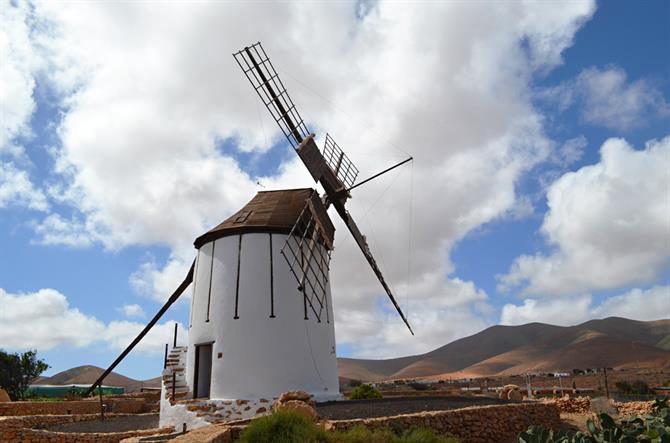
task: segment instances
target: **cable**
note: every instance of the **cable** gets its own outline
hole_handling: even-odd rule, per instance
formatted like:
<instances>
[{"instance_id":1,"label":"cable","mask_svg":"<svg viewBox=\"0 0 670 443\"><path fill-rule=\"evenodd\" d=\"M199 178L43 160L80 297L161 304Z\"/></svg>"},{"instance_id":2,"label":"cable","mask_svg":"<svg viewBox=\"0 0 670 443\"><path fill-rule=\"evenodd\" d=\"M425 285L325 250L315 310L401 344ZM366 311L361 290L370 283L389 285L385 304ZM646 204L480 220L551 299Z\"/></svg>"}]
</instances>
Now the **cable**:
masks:
<instances>
[{"instance_id":1,"label":"cable","mask_svg":"<svg viewBox=\"0 0 670 443\"><path fill-rule=\"evenodd\" d=\"M413 225L413 189L414 181L413 166L414 162L411 162L410 176L409 199L408 245L407 264L407 278L405 300L405 309L407 313L407 317L409 317L408 306L408 302L410 289L411 279L411 262L413 242L412 243Z\"/></svg>"}]
</instances>

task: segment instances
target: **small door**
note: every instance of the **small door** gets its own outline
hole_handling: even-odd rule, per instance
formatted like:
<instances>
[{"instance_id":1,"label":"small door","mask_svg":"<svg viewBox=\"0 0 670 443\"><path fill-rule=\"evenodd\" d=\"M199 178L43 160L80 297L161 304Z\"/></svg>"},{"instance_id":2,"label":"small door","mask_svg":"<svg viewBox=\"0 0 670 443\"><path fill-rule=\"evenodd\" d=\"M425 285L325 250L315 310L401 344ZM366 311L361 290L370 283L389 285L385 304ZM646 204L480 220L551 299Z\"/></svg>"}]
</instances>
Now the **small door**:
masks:
<instances>
[{"instance_id":1,"label":"small door","mask_svg":"<svg viewBox=\"0 0 670 443\"><path fill-rule=\"evenodd\" d=\"M196 345L195 350L194 387L194 398L209 398L210 394L213 346L210 342L209 344Z\"/></svg>"}]
</instances>

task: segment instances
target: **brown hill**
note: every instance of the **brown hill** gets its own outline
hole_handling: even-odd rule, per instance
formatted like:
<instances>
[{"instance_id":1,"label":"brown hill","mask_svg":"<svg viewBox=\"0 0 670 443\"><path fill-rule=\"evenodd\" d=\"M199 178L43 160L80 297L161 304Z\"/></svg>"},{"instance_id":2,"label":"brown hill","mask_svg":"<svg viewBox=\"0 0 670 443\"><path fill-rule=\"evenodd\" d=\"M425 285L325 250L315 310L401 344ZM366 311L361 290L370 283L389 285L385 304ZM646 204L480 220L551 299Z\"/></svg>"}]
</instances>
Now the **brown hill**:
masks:
<instances>
[{"instance_id":1,"label":"brown hill","mask_svg":"<svg viewBox=\"0 0 670 443\"><path fill-rule=\"evenodd\" d=\"M339 359L340 376L348 378L369 381L386 379L432 377L464 377L518 374L528 372L568 371L574 368L603 367L670 367L670 320L643 322L613 317L601 320L592 320L576 326L564 327L538 323L534 323L518 326L493 326L475 335L458 340L425 354L388 360Z\"/></svg>"},{"instance_id":2,"label":"brown hill","mask_svg":"<svg viewBox=\"0 0 670 443\"><path fill-rule=\"evenodd\" d=\"M66 370L58 373L50 377L40 377L34 384L68 385L75 384L93 384L104 371L104 369L90 365L85 365ZM133 379L114 372L111 372L105 379L103 384L110 386L124 387L127 392L138 391L141 387L160 387L160 377L155 378L143 381Z\"/></svg>"}]
</instances>

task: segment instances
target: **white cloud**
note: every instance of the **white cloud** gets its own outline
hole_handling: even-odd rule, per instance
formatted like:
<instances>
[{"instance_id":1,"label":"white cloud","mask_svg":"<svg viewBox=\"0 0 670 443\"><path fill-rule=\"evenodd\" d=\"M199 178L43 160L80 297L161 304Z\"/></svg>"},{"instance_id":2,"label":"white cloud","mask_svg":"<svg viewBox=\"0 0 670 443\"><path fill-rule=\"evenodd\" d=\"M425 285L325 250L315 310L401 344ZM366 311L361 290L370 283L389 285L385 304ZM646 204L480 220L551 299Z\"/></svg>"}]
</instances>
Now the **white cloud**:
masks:
<instances>
[{"instance_id":1,"label":"white cloud","mask_svg":"<svg viewBox=\"0 0 670 443\"><path fill-rule=\"evenodd\" d=\"M499 277L499 290L510 290L520 288L522 295L578 294L595 290L611 289L633 284L652 284L670 259L670 205L667 200L670 187L670 136L658 141L650 141L644 150L635 150L622 139L609 139L601 147L601 162L564 175L550 186L547 196L548 209L541 230L556 251L551 254L522 255L515 260L507 274Z\"/></svg>"},{"instance_id":2,"label":"white cloud","mask_svg":"<svg viewBox=\"0 0 670 443\"><path fill-rule=\"evenodd\" d=\"M9 206L23 206L35 210L46 211L49 206L45 195L33 185L27 172L17 168L13 162L7 162L0 160L0 210Z\"/></svg>"},{"instance_id":3,"label":"white cloud","mask_svg":"<svg viewBox=\"0 0 670 443\"><path fill-rule=\"evenodd\" d=\"M171 320L167 320L161 323L157 323L132 351L137 352L156 355L163 354L165 343L171 346L173 342L175 321ZM108 324L103 336L103 340L109 344L110 348L116 351L120 351L126 348L146 325L142 323L133 322L125 321L112 321ZM188 341L188 330L180 323L178 323L177 346L184 346Z\"/></svg>"},{"instance_id":4,"label":"white cloud","mask_svg":"<svg viewBox=\"0 0 670 443\"><path fill-rule=\"evenodd\" d=\"M655 286L645 290L637 289L633 289L626 293L621 295L608 298L604 301L592 311L594 317L601 318L612 316L616 316L628 318L636 320L646 321L670 318L670 285L663 286Z\"/></svg>"},{"instance_id":5,"label":"white cloud","mask_svg":"<svg viewBox=\"0 0 670 443\"><path fill-rule=\"evenodd\" d=\"M2 69L0 69L0 112L2 116L0 120L0 154L7 153L14 156L21 156L25 150L16 142L16 138L30 136L29 120L35 108L35 104L32 96L35 85L34 75L39 66L39 59L36 55L33 43L30 39L29 27L27 21L30 5L25 2L15 6L10 6L3 2L0 12L0 21L3 25L0 29L0 54L2 54Z\"/></svg>"},{"instance_id":6,"label":"white cloud","mask_svg":"<svg viewBox=\"0 0 670 443\"><path fill-rule=\"evenodd\" d=\"M162 302L166 301L183 281L194 258L195 254L191 249L179 248L185 252L178 255L172 254L168 259L167 263L162 267L158 265L153 257L141 264L139 269L130 276L129 281L134 290L140 294L157 301ZM191 290L189 286L183 293L184 298L191 297Z\"/></svg>"},{"instance_id":7,"label":"white cloud","mask_svg":"<svg viewBox=\"0 0 670 443\"><path fill-rule=\"evenodd\" d=\"M192 239L234 212L255 194L257 180L239 167L235 150L223 152L217 142L234 138L239 150L261 155L268 147L265 140L278 140L278 130L264 112L259 120L257 102L230 53L251 42L262 40L303 115L320 134L327 128L366 176L406 155L397 145L413 152L415 164L356 190L350 205L389 281L402 294L406 287L409 247L409 190L414 184L409 312L418 312L434 303L455 322L445 322L435 315L416 316L424 340L443 334L464 334L478 325L474 311L486 297L469 283L447 278L453 267L449 260L449 249L470 231L493 219L528 214L529 205L514 190L520 175L549 157L552 145L542 130L543 117L531 104L532 79L561 63L561 52L570 45L576 31L594 12L594 3L432 3L423 7L379 1L360 19L353 3L285 4L199 4L95 3L62 9L49 3L36 5L36 15L52 21L47 33L36 37L48 56L50 84L61 94L67 110L58 129L62 144L55 157L62 182L53 186L52 196L75 210L74 233L46 221L38 233L46 242L71 244L84 230L90 239L114 250L129 245L165 244L172 250L165 265L148 260L130 280L139 291L157 299L169 294L182 279L193 256ZM340 341L347 341L369 313L374 322L387 317L379 309L380 288L339 222L332 275ZM310 186L312 181L294 156L273 177L259 177L266 187ZM406 332L396 326L377 335L377 348L397 353L416 347L419 340L393 338ZM326 21L340 32L318 32L315 24ZM319 98L303 86L318 91Z\"/></svg>"},{"instance_id":8,"label":"white cloud","mask_svg":"<svg viewBox=\"0 0 670 443\"><path fill-rule=\"evenodd\" d=\"M128 318L144 318L146 314L141 306L137 304L125 304L118 310L121 312Z\"/></svg>"},{"instance_id":9,"label":"white cloud","mask_svg":"<svg viewBox=\"0 0 670 443\"><path fill-rule=\"evenodd\" d=\"M104 324L95 318L81 313L78 309L70 307L66 297L54 289L42 289L34 293L20 294L10 294L0 288L0 325L0 348L36 348L41 351L50 349L60 345L69 346L87 346L97 341L105 329Z\"/></svg>"},{"instance_id":10,"label":"white cloud","mask_svg":"<svg viewBox=\"0 0 670 443\"><path fill-rule=\"evenodd\" d=\"M566 167L573 164L581 159L588 144L586 139L583 135L566 140L556 152L554 156L553 161L561 166Z\"/></svg>"},{"instance_id":11,"label":"white cloud","mask_svg":"<svg viewBox=\"0 0 670 443\"><path fill-rule=\"evenodd\" d=\"M56 213L52 213L39 222L33 222L33 229L40 237L37 243L48 245L66 245L72 247L86 247L91 245L93 241L91 234L86 228L86 222L81 221L74 218L66 219Z\"/></svg>"},{"instance_id":12,"label":"white cloud","mask_svg":"<svg viewBox=\"0 0 670 443\"><path fill-rule=\"evenodd\" d=\"M563 111L573 105L578 105L581 120L587 123L617 130L625 130L646 125L646 121L651 118L667 118L670 114L670 107L656 84L646 79L640 79L632 82L628 81L626 72L621 68L617 66L604 68L591 67L583 70L575 79L547 89L539 91L539 96L558 105L559 109Z\"/></svg>"},{"instance_id":13,"label":"white cloud","mask_svg":"<svg viewBox=\"0 0 670 443\"><path fill-rule=\"evenodd\" d=\"M606 298L599 305L594 305L591 295L585 295L544 299L525 299L521 305L506 304L501 311L500 323L506 325L518 325L533 322L540 322L558 325L575 325L593 318L605 318L614 316L643 321L666 319L670 318L670 286L655 286L645 290L635 288L623 294Z\"/></svg>"},{"instance_id":14,"label":"white cloud","mask_svg":"<svg viewBox=\"0 0 670 443\"><path fill-rule=\"evenodd\" d=\"M535 322L540 322L549 324L566 326L582 323L590 318L590 314L589 310L592 300L590 295L555 298L541 300L533 299L525 299L522 305L507 304L502 307L500 324L505 325L517 325Z\"/></svg>"},{"instance_id":15,"label":"white cloud","mask_svg":"<svg viewBox=\"0 0 670 443\"><path fill-rule=\"evenodd\" d=\"M0 288L0 325L0 349L24 349L33 348L42 351L65 346L84 347L100 342L105 343L114 351L125 349L143 328L146 324L127 321L112 321L106 324L93 316L89 316L70 306L65 295L53 289L42 289L33 293L11 294ZM153 354L162 354L164 347L164 343L173 343L174 321L168 320L154 326L144 339L137 345L133 352ZM179 322L178 331L178 343L185 343L187 339L187 329ZM138 305L125 305L123 310L136 315L143 312Z\"/></svg>"}]
</instances>

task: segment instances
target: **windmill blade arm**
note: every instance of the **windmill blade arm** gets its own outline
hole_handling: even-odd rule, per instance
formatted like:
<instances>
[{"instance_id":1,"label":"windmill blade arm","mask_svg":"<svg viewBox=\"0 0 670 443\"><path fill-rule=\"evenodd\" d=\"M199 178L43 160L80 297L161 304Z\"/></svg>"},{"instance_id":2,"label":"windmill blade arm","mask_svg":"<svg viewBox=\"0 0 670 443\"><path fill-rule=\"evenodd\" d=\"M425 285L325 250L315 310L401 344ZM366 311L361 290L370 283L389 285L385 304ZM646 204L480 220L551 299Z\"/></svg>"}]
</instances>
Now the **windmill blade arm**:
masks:
<instances>
[{"instance_id":1,"label":"windmill blade arm","mask_svg":"<svg viewBox=\"0 0 670 443\"><path fill-rule=\"evenodd\" d=\"M377 264L370 250L364 235L360 231L348 212L344 209L341 213L339 209L338 212L342 218L371 267L398 313L410 331L414 336L414 333L409 323L397 302L391 290L385 280L382 273Z\"/></svg>"},{"instance_id":2,"label":"windmill blade arm","mask_svg":"<svg viewBox=\"0 0 670 443\"><path fill-rule=\"evenodd\" d=\"M83 396L87 396L91 394L97 386L101 385L106 376L113 371L113 370L143 338L158 321L169 308L181 295L191 283L193 279L195 263L195 259L184 280L166 302L163 306L146 326L122 353L117 358L89 388Z\"/></svg>"}]
</instances>

